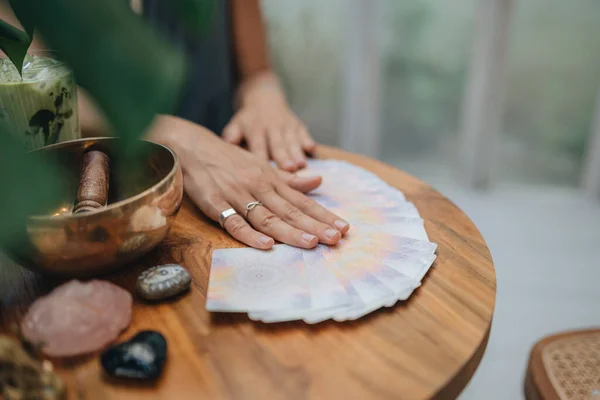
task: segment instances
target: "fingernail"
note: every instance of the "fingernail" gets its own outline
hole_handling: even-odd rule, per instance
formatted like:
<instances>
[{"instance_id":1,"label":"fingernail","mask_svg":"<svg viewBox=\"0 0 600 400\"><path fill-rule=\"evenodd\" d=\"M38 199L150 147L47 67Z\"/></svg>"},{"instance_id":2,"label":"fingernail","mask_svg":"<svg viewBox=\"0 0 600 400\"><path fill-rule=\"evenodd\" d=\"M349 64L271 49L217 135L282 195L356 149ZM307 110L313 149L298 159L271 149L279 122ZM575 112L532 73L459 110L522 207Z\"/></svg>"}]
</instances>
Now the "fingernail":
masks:
<instances>
[{"instance_id":1,"label":"fingernail","mask_svg":"<svg viewBox=\"0 0 600 400\"><path fill-rule=\"evenodd\" d=\"M282 163L283 168L294 168L295 166L296 165L292 162L290 161L285 161L284 163L283 161L283 165Z\"/></svg>"},{"instance_id":2,"label":"fingernail","mask_svg":"<svg viewBox=\"0 0 600 400\"><path fill-rule=\"evenodd\" d=\"M296 176L297 178L308 179L317 178L320 176L317 174L315 174L315 172L309 169L302 169L297 171L296 172Z\"/></svg>"},{"instance_id":3,"label":"fingernail","mask_svg":"<svg viewBox=\"0 0 600 400\"><path fill-rule=\"evenodd\" d=\"M324 233L327 238L331 239L335 237L335 236L340 234L339 231L329 228L327 229L326 229Z\"/></svg>"},{"instance_id":4,"label":"fingernail","mask_svg":"<svg viewBox=\"0 0 600 400\"><path fill-rule=\"evenodd\" d=\"M334 223L334 225L339 231L343 231L348 227L348 223L347 223L344 221L340 220L336 220Z\"/></svg>"},{"instance_id":5,"label":"fingernail","mask_svg":"<svg viewBox=\"0 0 600 400\"><path fill-rule=\"evenodd\" d=\"M259 238L259 242L265 246L272 245L273 241L273 239L269 237L265 236L260 236Z\"/></svg>"},{"instance_id":6,"label":"fingernail","mask_svg":"<svg viewBox=\"0 0 600 400\"><path fill-rule=\"evenodd\" d=\"M311 174L305 174L298 171L296 174L297 178L301 179L305 179L307 180L311 179L320 178L320 176L319 175Z\"/></svg>"},{"instance_id":7,"label":"fingernail","mask_svg":"<svg viewBox=\"0 0 600 400\"><path fill-rule=\"evenodd\" d=\"M313 242L316 238L315 236L307 233L303 233L302 236L305 242L309 243L309 244Z\"/></svg>"}]
</instances>

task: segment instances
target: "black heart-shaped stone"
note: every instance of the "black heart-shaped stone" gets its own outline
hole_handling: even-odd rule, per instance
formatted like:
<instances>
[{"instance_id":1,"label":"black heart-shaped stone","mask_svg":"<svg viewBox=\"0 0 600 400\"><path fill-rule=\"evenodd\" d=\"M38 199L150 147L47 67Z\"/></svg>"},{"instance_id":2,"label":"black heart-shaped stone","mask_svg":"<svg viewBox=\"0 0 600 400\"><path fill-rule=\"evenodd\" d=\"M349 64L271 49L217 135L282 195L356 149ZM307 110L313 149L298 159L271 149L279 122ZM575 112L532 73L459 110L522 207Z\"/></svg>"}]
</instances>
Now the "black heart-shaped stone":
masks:
<instances>
[{"instance_id":1,"label":"black heart-shaped stone","mask_svg":"<svg viewBox=\"0 0 600 400\"><path fill-rule=\"evenodd\" d=\"M167 342L163 335L155 331L141 331L128 341L110 347L101 356L101 364L107 374L113 377L140 380L153 380L159 377L163 369L167 354Z\"/></svg>"}]
</instances>

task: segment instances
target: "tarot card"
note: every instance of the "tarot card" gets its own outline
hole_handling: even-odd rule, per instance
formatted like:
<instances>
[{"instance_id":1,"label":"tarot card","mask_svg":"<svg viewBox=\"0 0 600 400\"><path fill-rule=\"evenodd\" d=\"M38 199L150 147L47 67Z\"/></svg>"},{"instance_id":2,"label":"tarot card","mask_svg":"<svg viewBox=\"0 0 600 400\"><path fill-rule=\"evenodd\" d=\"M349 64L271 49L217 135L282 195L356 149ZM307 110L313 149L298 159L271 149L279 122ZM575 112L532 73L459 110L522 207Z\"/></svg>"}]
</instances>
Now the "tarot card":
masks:
<instances>
[{"instance_id":1,"label":"tarot card","mask_svg":"<svg viewBox=\"0 0 600 400\"><path fill-rule=\"evenodd\" d=\"M370 266L348 257L342 257L343 252L335 251L327 246L319 245L317 250L321 251L324 256L338 272L346 277L359 296L363 303L367 303L380 298L393 294L393 291L387 287L384 283L371 273Z\"/></svg>"},{"instance_id":2,"label":"tarot card","mask_svg":"<svg viewBox=\"0 0 600 400\"><path fill-rule=\"evenodd\" d=\"M337 245L331 247L320 245L316 250L302 250L306 274L306 283L310 293L310 304L292 309L269 309L250 312L250 318L270 322L302 319L308 323L317 323L330 318L339 321L357 319L381 307L394 305L398 300L406 300L420 284L435 259L436 244L430 242L422 220L416 207L406 199L402 192L393 187L374 174L361 168L343 161L333 160L309 160L307 169L298 172L297 176L320 175L323 179L322 185L308 195L316 202L347 220L351 225L351 229ZM342 294L340 287L344 289L345 301L341 302Z\"/></svg>"},{"instance_id":3,"label":"tarot card","mask_svg":"<svg viewBox=\"0 0 600 400\"><path fill-rule=\"evenodd\" d=\"M425 241L429 241L424 225L424 221L420 218L417 217L398 214L387 214L389 215L381 214L371 214L368 219L355 218L351 215L346 218L352 226L356 226L377 227L383 229L388 226L390 226L397 230L401 236Z\"/></svg>"},{"instance_id":4,"label":"tarot card","mask_svg":"<svg viewBox=\"0 0 600 400\"><path fill-rule=\"evenodd\" d=\"M434 254L428 254L423 256L415 255L410 256L405 260L399 262L396 260L384 260L384 263L409 276L417 281L421 282L433 264L437 256ZM399 296L396 298L390 298L384 305L387 307L391 307L399 300L405 300L409 297L404 298ZM412 292L408 294L410 296Z\"/></svg>"},{"instance_id":5,"label":"tarot card","mask_svg":"<svg viewBox=\"0 0 600 400\"><path fill-rule=\"evenodd\" d=\"M392 291L393 295L401 292L407 288L412 287L419 282L400 272L392 267L385 264L379 259L361 252L355 251L345 251L341 249L329 249L328 255L328 259L333 260L339 265L343 266L344 269L353 269L365 271L377 279ZM362 303L368 303L371 299L364 299Z\"/></svg>"},{"instance_id":6,"label":"tarot card","mask_svg":"<svg viewBox=\"0 0 600 400\"><path fill-rule=\"evenodd\" d=\"M380 223L374 222L370 222L349 219L352 227L348 233L356 237L360 237L361 241L366 233L358 235L357 233L359 229L365 232L370 231L378 231L387 236L393 231L395 235L407 238L414 239L426 242L430 242L424 227L424 221L420 218L400 216L390 216L381 218L384 222ZM368 228L365 230L361 229L363 228Z\"/></svg>"},{"instance_id":7,"label":"tarot card","mask_svg":"<svg viewBox=\"0 0 600 400\"><path fill-rule=\"evenodd\" d=\"M261 320L265 322L275 322L288 321L302 319L307 312L321 310L351 304L356 301L361 302L357 294L347 282L339 280L337 275L332 269L328 260L323 256L322 252L315 249L310 250L301 250L306 270L307 281L310 292L311 305L308 309L285 310L277 311L279 310L249 313L249 317L254 320Z\"/></svg>"},{"instance_id":8,"label":"tarot card","mask_svg":"<svg viewBox=\"0 0 600 400\"><path fill-rule=\"evenodd\" d=\"M436 248L435 244L427 241L417 240L389 234L384 231L377 231L372 229L366 230L361 227L351 227L350 231L335 245L330 247L332 250L339 249L349 253L356 252L362 252L378 259L386 259L391 258L396 254L407 254L411 253L432 254Z\"/></svg>"},{"instance_id":9,"label":"tarot card","mask_svg":"<svg viewBox=\"0 0 600 400\"><path fill-rule=\"evenodd\" d=\"M430 269L437 256L434 254L424 254L420 253L408 254L401 254L397 253L394 255L382 260L383 263L393 268L397 271L402 273L410 278L420 282Z\"/></svg>"},{"instance_id":10,"label":"tarot card","mask_svg":"<svg viewBox=\"0 0 600 400\"><path fill-rule=\"evenodd\" d=\"M390 303L394 303L399 299L404 299L409 296L412 291L420 285L420 280L414 278L403 273L398 267L399 262L393 267L384 263L383 260L355 251L350 251L336 250L340 252L336 260L345 265L353 263L358 263L368 266L368 271L393 291L393 295L385 297L381 297L372 301L367 301L362 304L347 308L343 310L336 311L332 318L338 321L349 319L353 319L355 314L364 315L372 311ZM415 264L425 264L419 260L410 260ZM335 253L335 249L330 252Z\"/></svg>"},{"instance_id":11,"label":"tarot card","mask_svg":"<svg viewBox=\"0 0 600 400\"><path fill-rule=\"evenodd\" d=\"M309 160L308 167L304 170L296 172L300 176L320 175L323 179L323 183L315 192L330 195L337 193L340 195L349 193L363 195L381 191L393 191L396 196L400 198L404 198L401 192L394 189L376 175L361 168L348 163L334 160ZM353 184L348 185L349 181Z\"/></svg>"},{"instance_id":12,"label":"tarot card","mask_svg":"<svg viewBox=\"0 0 600 400\"><path fill-rule=\"evenodd\" d=\"M404 292L400 293L398 297L393 297L389 299L383 299L366 305L355 307L344 312L333 316L333 319L337 321L355 320L360 318L385 306L387 306L391 301L393 306L398 300L405 300L409 298L412 293L416 288L407 288Z\"/></svg>"},{"instance_id":13,"label":"tarot card","mask_svg":"<svg viewBox=\"0 0 600 400\"><path fill-rule=\"evenodd\" d=\"M358 208L353 208L341 206L336 207L326 207L332 212L343 216L350 224L378 226L385 225L393 225L395 221L405 222L405 219L410 220L416 220L420 219L418 212L415 208L408 207L386 208L366 207Z\"/></svg>"},{"instance_id":14,"label":"tarot card","mask_svg":"<svg viewBox=\"0 0 600 400\"><path fill-rule=\"evenodd\" d=\"M369 265L365 263L361 263L354 260L337 259L341 253L336 253L327 246L319 245L315 250L321 252L325 258L329 261L334 270L339 273L340 281L345 283L347 292L358 294L358 300L355 296L352 302L348 305L320 310L311 311L303 318L306 323L317 323L330 318L334 314L356 306L377 301L375 300L386 299L394 295L395 292L368 271Z\"/></svg>"},{"instance_id":15,"label":"tarot card","mask_svg":"<svg viewBox=\"0 0 600 400\"><path fill-rule=\"evenodd\" d=\"M327 181L324 177L323 183L309 194L316 196L325 196L348 202L355 201L361 199L363 204L368 201L369 204L376 206L382 204L387 204L392 201L398 203L406 202L407 200L401 192L388 186L382 182L376 182L354 181L350 178L344 182L352 182L352 186L342 186L331 178Z\"/></svg>"},{"instance_id":16,"label":"tarot card","mask_svg":"<svg viewBox=\"0 0 600 400\"><path fill-rule=\"evenodd\" d=\"M206 307L210 311L240 312L279 309L285 309L289 310L306 308L310 306L310 294L306 281L304 263L301 250L290 246L277 245L268 251L247 248L235 249L222 249L214 250L212 260Z\"/></svg>"},{"instance_id":17,"label":"tarot card","mask_svg":"<svg viewBox=\"0 0 600 400\"><path fill-rule=\"evenodd\" d=\"M371 264L379 271L378 264L382 264L390 267L404 278L399 280L392 278L390 279L375 271L374 275L381 279L388 286L394 290L394 295L338 312L334 315L334 319L340 320L345 319L351 319L351 315L356 311L366 314L368 309L374 310L383 306L389 307L395 304L399 300L406 300L413 290L420 286L420 282L423 278L435 260L436 256L430 253L423 253L422 251L404 247L393 252L394 257L390 258L375 258L364 255L361 256L360 251L354 251L344 250L346 254L358 260L362 260ZM394 275L387 273L387 276Z\"/></svg>"},{"instance_id":18,"label":"tarot card","mask_svg":"<svg viewBox=\"0 0 600 400\"><path fill-rule=\"evenodd\" d=\"M348 279L349 282L360 297L360 302L340 307L321 310L312 311L304 317L304 321L308 323L316 323L331 318L332 315L339 315L344 312L361 306L392 297L398 292L405 288L414 286L416 282L409 278L397 272L393 269L363 255L348 253L345 256L343 252L332 250L325 246L319 246L319 249L332 264L337 266L337 270Z\"/></svg>"},{"instance_id":19,"label":"tarot card","mask_svg":"<svg viewBox=\"0 0 600 400\"><path fill-rule=\"evenodd\" d=\"M337 321L355 320L364 316L382 307L392 307L398 300L403 301L408 299L414 290L420 286L420 281L425 275L436 258L435 254L430 254L420 259L407 257L407 261L401 265L396 265L398 271L407 271L409 268L413 274L409 276L418 282L415 286L407 288L405 290L387 298L380 299L366 304L355 306L338 312L331 317Z\"/></svg>"}]
</instances>

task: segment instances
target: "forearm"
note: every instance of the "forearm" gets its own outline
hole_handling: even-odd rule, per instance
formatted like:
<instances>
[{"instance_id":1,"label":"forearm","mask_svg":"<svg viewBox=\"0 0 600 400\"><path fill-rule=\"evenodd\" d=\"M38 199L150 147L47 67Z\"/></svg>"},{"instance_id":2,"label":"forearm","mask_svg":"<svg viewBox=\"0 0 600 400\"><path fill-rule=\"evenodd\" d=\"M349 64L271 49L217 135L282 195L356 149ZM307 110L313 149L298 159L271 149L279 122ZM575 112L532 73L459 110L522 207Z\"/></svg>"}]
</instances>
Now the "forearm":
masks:
<instances>
[{"instance_id":1,"label":"forearm","mask_svg":"<svg viewBox=\"0 0 600 400\"><path fill-rule=\"evenodd\" d=\"M159 143L169 147L174 148L186 141L191 136L195 130L202 130L199 125L193 123L170 115L157 115L148 130L144 137L144 139Z\"/></svg>"},{"instance_id":2,"label":"forearm","mask_svg":"<svg viewBox=\"0 0 600 400\"><path fill-rule=\"evenodd\" d=\"M232 0L232 25L237 66L240 82L237 101L240 105L252 101L261 101L263 94L269 93L269 99L278 98L284 102L285 98L278 79L272 70L269 55L265 29L260 8L260 0Z\"/></svg>"},{"instance_id":3,"label":"forearm","mask_svg":"<svg viewBox=\"0 0 600 400\"><path fill-rule=\"evenodd\" d=\"M195 154L199 154L209 149L214 149L225 143L220 139L214 133L200 125L194 123L181 118L170 115L157 115L148 129L142 139L158 143L167 146L177 153L185 170L186 161Z\"/></svg>"},{"instance_id":4,"label":"forearm","mask_svg":"<svg viewBox=\"0 0 600 400\"><path fill-rule=\"evenodd\" d=\"M90 97L84 89L78 88L77 98L78 100L78 112L81 131L83 137L104 136L112 136L110 127L102 113L95 103Z\"/></svg>"},{"instance_id":5,"label":"forearm","mask_svg":"<svg viewBox=\"0 0 600 400\"><path fill-rule=\"evenodd\" d=\"M259 73L265 72L271 69L266 41L266 36L260 8L260 0L232 0L231 5L233 38L239 76L242 81Z\"/></svg>"}]
</instances>

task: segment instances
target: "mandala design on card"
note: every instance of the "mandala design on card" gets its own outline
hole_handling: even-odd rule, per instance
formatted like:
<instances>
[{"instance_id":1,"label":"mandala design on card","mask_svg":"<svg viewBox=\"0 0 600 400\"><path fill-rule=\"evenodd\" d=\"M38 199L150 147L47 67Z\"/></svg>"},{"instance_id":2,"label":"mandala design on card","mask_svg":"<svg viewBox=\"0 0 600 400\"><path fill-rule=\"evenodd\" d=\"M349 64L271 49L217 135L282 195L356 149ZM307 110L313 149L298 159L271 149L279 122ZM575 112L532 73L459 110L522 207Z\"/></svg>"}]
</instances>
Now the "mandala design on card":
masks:
<instances>
[{"instance_id":1,"label":"mandala design on card","mask_svg":"<svg viewBox=\"0 0 600 400\"><path fill-rule=\"evenodd\" d=\"M240 270L236 275L236 280L239 285L256 289L261 289L270 288L276 286L285 280L285 275L283 272L283 268L274 268L273 266L257 265L251 265Z\"/></svg>"}]
</instances>

